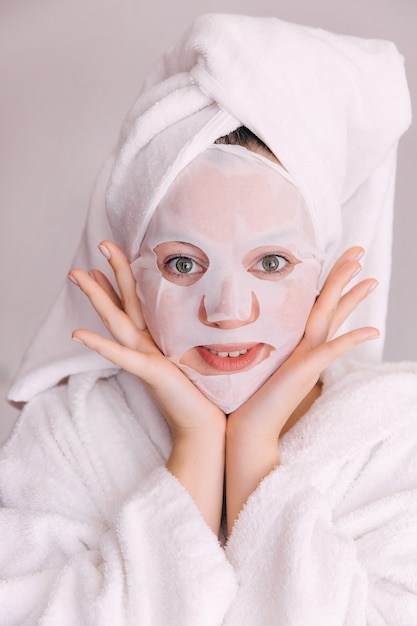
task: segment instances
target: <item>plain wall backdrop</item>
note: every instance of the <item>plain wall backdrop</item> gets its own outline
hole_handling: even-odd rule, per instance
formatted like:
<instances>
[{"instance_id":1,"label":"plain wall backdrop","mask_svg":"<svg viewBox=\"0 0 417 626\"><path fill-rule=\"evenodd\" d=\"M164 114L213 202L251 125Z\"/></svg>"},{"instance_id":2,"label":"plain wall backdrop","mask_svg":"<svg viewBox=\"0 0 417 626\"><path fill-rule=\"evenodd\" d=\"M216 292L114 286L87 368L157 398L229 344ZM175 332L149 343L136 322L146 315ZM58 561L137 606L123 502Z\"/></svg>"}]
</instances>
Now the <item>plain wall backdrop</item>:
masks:
<instances>
[{"instance_id":1,"label":"plain wall backdrop","mask_svg":"<svg viewBox=\"0 0 417 626\"><path fill-rule=\"evenodd\" d=\"M0 6L0 243L1 265L0 370L0 440L5 438L18 412L5 402L4 396L26 348L66 278L82 227L95 177L102 162L116 141L121 121L139 90L144 76L161 53L173 44L193 18L204 12L222 12L269 15L346 34L393 40L405 57L412 97L417 88L417 50L416 41L417 3L413 0L285 0L152 0L2 0ZM414 272L417 262L417 219L415 206L417 131L414 126L402 140L399 154L392 284L385 355L388 360L417 360L417 282Z\"/></svg>"}]
</instances>

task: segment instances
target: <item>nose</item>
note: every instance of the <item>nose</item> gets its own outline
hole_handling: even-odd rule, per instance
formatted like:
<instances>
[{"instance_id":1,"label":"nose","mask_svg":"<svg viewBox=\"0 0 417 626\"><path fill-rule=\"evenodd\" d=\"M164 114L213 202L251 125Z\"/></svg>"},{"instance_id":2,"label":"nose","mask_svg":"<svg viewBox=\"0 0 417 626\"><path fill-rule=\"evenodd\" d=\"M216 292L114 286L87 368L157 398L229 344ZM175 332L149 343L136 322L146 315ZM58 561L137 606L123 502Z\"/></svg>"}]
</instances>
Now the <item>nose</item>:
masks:
<instances>
[{"instance_id":1,"label":"nose","mask_svg":"<svg viewBox=\"0 0 417 626\"><path fill-rule=\"evenodd\" d=\"M236 282L229 278L224 281L221 287L219 297L212 293L203 296L200 303L198 314L200 322L207 326L225 329L234 329L251 323L258 319L260 311L258 299L253 291L249 292L241 286L240 290Z\"/></svg>"}]
</instances>

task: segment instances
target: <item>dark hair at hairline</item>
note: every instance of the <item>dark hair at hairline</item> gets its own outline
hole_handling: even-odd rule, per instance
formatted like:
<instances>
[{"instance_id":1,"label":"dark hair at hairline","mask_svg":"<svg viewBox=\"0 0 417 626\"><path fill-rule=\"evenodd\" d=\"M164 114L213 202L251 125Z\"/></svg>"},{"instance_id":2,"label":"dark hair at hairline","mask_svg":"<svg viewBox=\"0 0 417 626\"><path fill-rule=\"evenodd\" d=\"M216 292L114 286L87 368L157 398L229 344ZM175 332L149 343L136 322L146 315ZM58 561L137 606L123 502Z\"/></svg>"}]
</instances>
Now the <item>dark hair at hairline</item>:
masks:
<instances>
[{"instance_id":1,"label":"dark hair at hairline","mask_svg":"<svg viewBox=\"0 0 417 626\"><path fill-rule=\"evenodd\" d=\"M217 139L214 143L219 144L239 145L248 149L257 147L264 151L269 155L275 156L267 145L256 135L248 128L244 126L240 126L235 130L224 136Z\"/></svg>"}]
</instances>

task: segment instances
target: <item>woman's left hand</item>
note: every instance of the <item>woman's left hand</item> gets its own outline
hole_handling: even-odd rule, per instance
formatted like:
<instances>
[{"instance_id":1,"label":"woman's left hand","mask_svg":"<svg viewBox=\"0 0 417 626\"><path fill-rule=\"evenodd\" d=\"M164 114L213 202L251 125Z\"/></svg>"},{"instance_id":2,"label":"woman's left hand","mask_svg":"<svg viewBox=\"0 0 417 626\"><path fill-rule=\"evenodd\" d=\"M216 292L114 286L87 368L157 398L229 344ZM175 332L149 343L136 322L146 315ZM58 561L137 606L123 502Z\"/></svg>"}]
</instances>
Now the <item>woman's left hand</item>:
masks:
<instances>
[{"instance_id":1,"label":"woman's left hand","mask_svg":"<svg viewBox=\"0 0 417 626\"><path fill-rule=\"evenodd\" d=\"M364 251L357 247L346 251L334 265L310 313L302 340L288 358L252 397L228 416L226 439L226 494L228 530L229 534L237 517L248 497L256 488L260 481L280 462L279 455L278 438L297 407L303 407L302 403L317 383L322 372L334 361L357 345L379 336L379 331L372 327L359 328L334 338L335 334L345 320L376 285L377 281L373 279L363 280L342 295L345 288L361 268L358 260Z\"/></svg>"},{"instance_id":2,"label":"woman's left hand","mask_svg":"<svg viewBox=\"0 0 417 626\"><path fill-rule=\"evenodd\" d=\"M373 327L365 327L353 330L333 339L342 324L376 285L377 281L371 278L360 282L343 295L345 288L362 267L357 260L363 251L358 246L347 250L337 261L331 271L310 313L302 340L289 357L260 389L246 402L229 416L228 428L235 424L254 435L271 436L276 440L289 417L317 382L322 372L334 361L357 345L379 336L379 330Z\"/></svg>"}]
</instances>

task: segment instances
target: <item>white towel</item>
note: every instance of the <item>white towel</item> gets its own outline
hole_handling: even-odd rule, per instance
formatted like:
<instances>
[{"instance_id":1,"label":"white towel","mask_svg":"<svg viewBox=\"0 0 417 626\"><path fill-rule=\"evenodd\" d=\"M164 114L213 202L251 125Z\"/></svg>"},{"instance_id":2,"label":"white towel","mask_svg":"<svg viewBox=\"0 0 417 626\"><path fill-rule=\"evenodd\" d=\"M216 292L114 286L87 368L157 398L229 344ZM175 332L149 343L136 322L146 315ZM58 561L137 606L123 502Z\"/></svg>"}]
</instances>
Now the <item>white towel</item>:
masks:
<instances>
[{"instance_id":1,"label":"white towel","mask_svg":"<svg viewBox=\"0 0 417 626\"><path fill-rule=\"evenodd\" d=\"M102 238L114 238L133 259L147 225L157 204L178 172L218 137L243 124L247 126L269 146L296 181L308 203L321 246L327 257L322 279L339 253L349 245L362 245L367 251L361 276L375 276L381 285L349 320L344 329L364 325L376 325L384 332L390 271L393 201L397 141L410 122L410 104L402 60L393 43L338 35L321 30L283 22L275 18L259 18L234 15L207 15L198 19L173 50L165 56L147 79L137 102L126 119L115 155L116 160L107 194L107 207L112 233L104 217L104 192L109 176L108 165L101 175L91 209L89 221L74 263L87 269L98 264L92 252ZM88 305L72 286L66 285L25 359L8 397L16 401L25 401L69 374L110 365L104 360L70 343L70 332L76 327L85 327L102 332L101 322L92 315ZM357 355L370 362L381 358L383 341L367 343L357 349Z\"/></svg>"}]
</instances>

